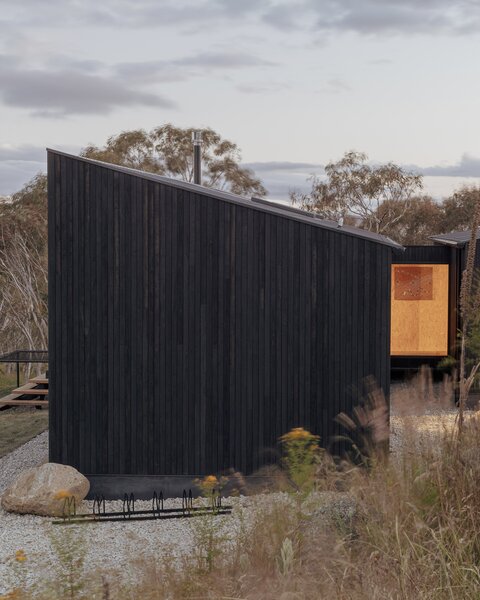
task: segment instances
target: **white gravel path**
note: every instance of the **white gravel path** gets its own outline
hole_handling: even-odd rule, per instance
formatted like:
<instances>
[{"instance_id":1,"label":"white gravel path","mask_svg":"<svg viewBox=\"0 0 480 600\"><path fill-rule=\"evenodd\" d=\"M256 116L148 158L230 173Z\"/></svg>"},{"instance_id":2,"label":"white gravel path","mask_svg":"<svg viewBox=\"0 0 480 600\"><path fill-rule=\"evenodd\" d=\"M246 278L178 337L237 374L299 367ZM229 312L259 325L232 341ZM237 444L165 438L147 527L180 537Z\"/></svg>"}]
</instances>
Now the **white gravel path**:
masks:
<instances>
[{"instance_id":1,"label":"white gravel path","mask_svg":"<svg viewBox=\"0 0 480 600\"><path fill-rule=\"evenodd\" d=\"M443 382L434 383L428 380L421 385L422 381L420 378L417 384L401 383L394 383L391 387L390 445L391 452L395 457L407 450L412 454L416 452L421 445L433 447L438 444L438 437L453 431L457 423L458 409L454 404L451 386ZM464 412L466 422L477 414L475 410L469 409Z\"/></svg>"},{"instance_id":2,"label":"white gravel path","mask_svg":"<svg viewBox=\"0 0 480 600\"><path fill-rule=\"evenodd\" d=\"M48 461L48 431L45 431L9 454L0 459L0 495L18 474L22 471L42 464Z\"/></svg>"},{"instance_id":3,"label":"white gravel path","mask_svg":"<svg viewBox=\"0 0 480 600\"><path fill-rule=\"evenodd\" d=\"M120 573L125 582L135 581L135 572L142 557L154 557L159 558L168 556L177 558L191 554L193 549L193 535L192 522L196 519L180 520L135 522L131 523L107 523L65 527L52 525L52 519L26 515L14 515L0 510L0 593L5 593L19 582L10 564L16 551L20 549L24 550L28 560L22 566L27 584L37 582L39 575L47 579L58 559L52 546L52 536L63 536L67 530L75 537L77 546L86 550L85 566L88 570ZM219 521L219 527L228 532L238 524L238 519L231 517L216 517ZM180 499L172 499L165 502L166 507L182 505ZM138 508L151 507L149 502L138 502ZM83 508L88 513L91 509L91 503L86 502ZM107 510L112 509L115 503L108 502ZM236 499L236 505L242 502Z\"/></svg>"},{"instance_id":4,"label":"white gravel path","mask_svg":"<svg viewBox=\"0 0 480 600\"><path fill-rule=\"evenodd\" d=\"M78 545L86 549L86 568L96 572L100 567L104 572L120 573L126 582L135 580L135 572L142 557L193 557L193 538L196 519L118 523L89 524L82 526L53 526L51 518L7 513L0 508L0 594L4 594L23 581L26 585L38 582L39 576L47 580L58 562L52 543L52 536L61 535L67 529L78 537ZM0 495L17 474L26 469L46 462L48 455L48 433L43 433L0 460ZM215 517L221 536L229 540L239 531L243 521L243 508L253 505L257 506L268 499L264 497L229 498L228 503L234 505L234 512L231 516ZM28 560L12 569L14 553L21 548L25 553ZM121 510L122 501L106 502L106 510ZM182 500L178 498L165 500L165 507L181 506ZM77 512L91 512L92 503L85 501ZM150 508L152 503L137 501L136 508ZM288 495L281 494L283 501L289 502Z\"/></svg>"}]
</instances>

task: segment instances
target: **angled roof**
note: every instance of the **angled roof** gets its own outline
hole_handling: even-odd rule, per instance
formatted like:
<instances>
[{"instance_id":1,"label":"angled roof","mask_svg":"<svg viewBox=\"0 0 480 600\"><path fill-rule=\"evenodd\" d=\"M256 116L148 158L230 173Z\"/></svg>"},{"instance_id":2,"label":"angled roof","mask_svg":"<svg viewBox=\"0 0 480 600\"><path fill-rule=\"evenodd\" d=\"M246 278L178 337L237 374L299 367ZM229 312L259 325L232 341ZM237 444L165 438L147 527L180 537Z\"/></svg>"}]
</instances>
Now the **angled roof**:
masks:
<instances>
[{"instance_id":1,"label":"angled roof","mask_svg":"<svg viewBox=\"0 0 480 600\"><path fill-rule=\"evenodd\" d=\"M470 240L471 234L471 230L466 230L464 231L458 231L432 236L428 238L437 243L451 246L462 247L466 245ZM480 228L477 232L477 239L480 239Z\"/></svg>"},{"instance_id":2,"label":"angled roof","mask_svg":"<svg viewBox=\"0 0 480 600\"><path fill-rule=\"evenodd\" d=\"M386 236L355 227L344 225L340 226L337 222L319 218L313 213L272 201L253 197L248 198L228 192L207 187L196 184L143 171L70 154L52 149L47 148L47 152L106 168L116 171L184 190L248 207L263 212L274 214L293 220L302 222L325 229L334 230L343 234L362 238L400 250L405 249L401 245Z\"/></svg>"}]
</instances>

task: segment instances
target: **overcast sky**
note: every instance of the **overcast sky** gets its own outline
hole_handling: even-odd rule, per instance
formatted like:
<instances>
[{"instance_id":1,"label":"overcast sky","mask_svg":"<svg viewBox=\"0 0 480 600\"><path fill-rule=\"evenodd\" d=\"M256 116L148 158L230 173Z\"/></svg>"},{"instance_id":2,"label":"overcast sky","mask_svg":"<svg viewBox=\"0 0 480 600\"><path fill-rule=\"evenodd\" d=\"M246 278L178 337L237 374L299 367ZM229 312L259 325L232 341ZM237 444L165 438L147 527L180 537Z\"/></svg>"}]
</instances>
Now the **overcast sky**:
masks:
<instances>
[{"instance_id":1,"label":"overcast sky","mask_svg":"<svg viewBox=\"0 0 480 600\"><path fill-rule=\"evenodd\" d=\"M426 190L439 198L463 183L480 183L480 82L478 60L480 53L480 0L178 0L0 0L0 194L12 193L45 165L45 146L76 152L88 143L103 144L108 136L126 129L150 128L168 121L181 126L209 126L241 146L244 162L256 170L273 197L285 198L291 188L301 188L310 173L322 173L322 166L351 149L365 151L374 163L394 161L426 174Z\"/></svg>"}]
</instances>

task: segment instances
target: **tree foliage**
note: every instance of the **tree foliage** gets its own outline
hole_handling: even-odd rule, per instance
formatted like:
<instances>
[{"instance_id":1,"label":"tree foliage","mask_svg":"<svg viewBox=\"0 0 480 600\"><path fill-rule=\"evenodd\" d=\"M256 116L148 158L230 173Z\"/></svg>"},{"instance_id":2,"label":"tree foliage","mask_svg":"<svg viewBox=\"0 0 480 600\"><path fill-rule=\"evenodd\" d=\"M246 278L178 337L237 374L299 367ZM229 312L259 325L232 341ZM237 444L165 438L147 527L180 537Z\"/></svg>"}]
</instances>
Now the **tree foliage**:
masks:
<instances>
[{"instance_id":1,"label":"tree foliage","mask_svg":"<svg viewBox=\"0 0 480 600\"><path fill-rule=\"evenodd\" d=\"M39 174L14 195L11 202L0 204L0 353L17 348L47 349L47 209L47 183L45 175Z\"/></svg>"},{"instance_id":2,"label":"tree foliage","mask_svg":"<svg viewBox=\"0 0 480 600\"><path fill-rule=\"evenodd\" d=\"M408 208L405 210L406 201L402 200L393 201L386 201L377 209L381 219L383 211L387 211L390 214L398 214L399 218L395 220L392 219L391 223L383 229L383 233L389 237L405 245L424 245L429 243L430 236L444 232L444 215L441 203L437 202L428 196L418 196L411 198L408 202Z\"/></svg>"},{"instance_id":3,"label":"tree foliage","mask_svg":"<svg viewBox=\"0 0 480 600\"><path fill-rule=\"evenodd\" d=\"M171 123L154 128L149 133L144 130L127 131L110 137L103 148L91 145L82 150L82 156L184 180L189 182L193 182L193 164L192 135L194 131L202 131L202 182L204 186L230 191L235 194L264 196L267 192L260 181L251 170L240 166L241 155L238 147L235 143L224 139L216 132L209 128L202 129L174 127Z\"/></svg>"},{"instance_id":4,"label":"tree foliage","mask_svg":"<svg viewBox=\"0 0 480 600\"><path fill-rule=\"evenodd\" d=\"M459 374L458 378L459 388L459 433L461 434L463 429L464 411L470 390L476 378L480 368L480 355L478 351L478 344L480 329L480 290L478 269L475 268L475 264L478 229L480 225L480 189L470 188L468 194L468 200L475 202L465 269L462 274L459 305L461 318L460 339Z\"/></svg>"},{"instance_id":5,"label":"tree foliage","mask_svg":"<svg viewBox=\"0 0 480 600\"><path fill-rule=\"evenodd\" d=\"M329 163L325 168L325 177L313 176L309 178L311 189L309 193L303 194L293 191L290 196L293 203L306 210L314 212L327 219L338 220L343 219L344 224L354 224L360 227L386 235L402 244L409 245L422 245L431 243L429 238L437 234L470 229L476 208L478 188L464 186L445 199L438 201L427 195L418 195L423 186L422 177L392 163L376 166L367 165L367 154L352 151L346 153L339 161Z\"/></svg>"},{"instance_id":6,"label":"tree foliage","mask_svg":"<svg viewBox=\"0 0 480 600\"><path fill-rule=\"evenodd\" d=\"M423 245L431 243L430 237L436 235L453 231L471 230L478 198L478 188L465 186L455 192L450 196L440 201L436 201L428 196L414 197L409 202L409 209L403 212L402 201L398 202L395 206L401 214L400 218L386 227L383 233L402 244L407 245ZM379 213L384 209L382 204L379 208Z\"/></svg>"},{"instance_id":7,"label":"tree foliage","mask_svg":"<svg viewBox=\"0 0 480 600\"><path fill-rule=\"evenodd\" d=\"M444 232L466 230L471 230L472 224L478 202L478 197L479 191L477 187L473 186L465 186L455 192L450 196L444 199L442 203L443 215L442 223L441 227Z\"/></svg>"},{"instance_id":8,"label":"tree foliage","mask_svg":"<svg viewBox=\"0 0 480 600\"><path fill-rule=\"evenodd\" d=\"M364 228L381 233L398 221L408 211L412 197L422 188L422 176L407 171L393 163L371 167L367 162L368 156L362 152L349 151L338 161L327 164L325 168L326 181L322 180L317 177L312 177L312 188L310 194L300 195L292 194L292 200L306 209L314 211L326 218L337 220L353 214L360 220Z\"/></svg>"}]
</instances>

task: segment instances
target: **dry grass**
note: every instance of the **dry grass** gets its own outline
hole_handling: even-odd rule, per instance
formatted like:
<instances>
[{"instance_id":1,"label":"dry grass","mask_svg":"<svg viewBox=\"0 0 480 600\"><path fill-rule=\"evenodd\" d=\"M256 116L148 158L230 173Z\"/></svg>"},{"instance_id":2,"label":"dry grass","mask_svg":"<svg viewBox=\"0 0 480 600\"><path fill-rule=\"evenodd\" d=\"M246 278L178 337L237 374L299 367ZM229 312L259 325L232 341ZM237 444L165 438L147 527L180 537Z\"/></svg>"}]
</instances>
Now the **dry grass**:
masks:
<instances>
[{"instance_id":1,"label":"dry grass","mask_svg":"<svg viewBox=\"0 0 480 600\"><path fill-rule=\"evenodd\" d=\"M0 364L0 398L10 393L10 391L16 387L16 373L12 372L7 372L4 364Z\"/></svg>"},{"instance_id":2,"label":"dry grass","mask_svg":"<svg viewBox=\"0 0 480 600\"><path fill-rule=\"evenodd\" d=\"M0 457L2 457L41 433L48 428L48 411L43 409L28 408L13 408L0 412Z\"/></svg>"},{"instance_id":3,"label":"dry grass","mask_svg":"<svg viewBox=\"0 0 480 600\"><path fill-rule=\"evenodd\" d=\"M129 589L116 585L114 574L98 572L95 577L89 576L71 598L133 599L222 598L287 600L306 599L369 600L478 600L480 594L480 419L470 416L460 441L453 427L439 428L419 443L415 431L415 417L425 409L416 405L404 424L406 437L411 435L415 451L405 444L398 446L395 460L386 461L383 453L370 455L367 469L345 463L336 469L326 456L316 473L319 486L353 505L356 511L347 517L340 512L325 513L319 504L320 494L313 492L307 495L300 493L259 496L258 507L252 515L245 514L244 526L228 539L219 534L214 519L191 520L196 552L189 558L159 560L141 553L141 549L132 547L132 561L136 561L138 577ZM425 404L419 385L427 390L427 404L435 404L428 381L418 380L407 396ZM58 582L48 592L26 597L57 599ZM362 411L362 420L369 422L368 412Z\"/></svg>"}]
</instances>

